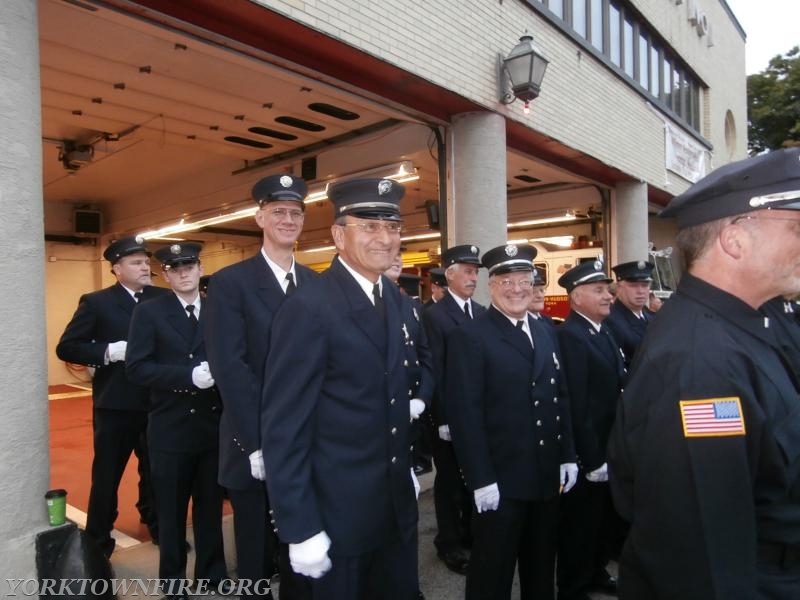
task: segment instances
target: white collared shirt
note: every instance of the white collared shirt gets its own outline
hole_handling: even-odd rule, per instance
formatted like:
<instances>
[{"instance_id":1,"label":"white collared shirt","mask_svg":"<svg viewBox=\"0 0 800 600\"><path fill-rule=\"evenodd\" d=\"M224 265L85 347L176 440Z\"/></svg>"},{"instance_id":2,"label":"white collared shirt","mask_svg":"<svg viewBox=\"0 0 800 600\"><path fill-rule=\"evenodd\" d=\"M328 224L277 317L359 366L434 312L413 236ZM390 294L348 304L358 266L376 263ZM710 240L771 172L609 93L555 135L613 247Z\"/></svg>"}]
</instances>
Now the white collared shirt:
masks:
<instances>
[{"instance_id":1,"label":"white collared shirt","mask_svg":"<svg viewBox=\"0 0 800 600\"><path fill-rule=\"evenodd\" d=\"M593 327L598 334L601 330L601 324L599 323L594 322L593 320L589 318L585 315L577 311L574 311L588 321Z\"/></svg>"},{"instance_id":2,"label":"white collared shirt","mask_svg":"<svg viewBox=\"0 0 800 600\"><path fill-rule=\"evenodd\" d=\"M295 261L292 257L292 264L288 272L268 257L262 245L261 253L266 261L268 266L276 278L284 293L286 292L289 282L286 278L287 273L291 273L296 286L297 284L297 278L295 270Z\"/></svg>"},{"instance_id":3,"label":"white collared shirt","mask_svg":"<svg viewBox=\"0 0 800 600\"><path fill-rule=\"evenodd\" d=\"M446 291L451 295L458 305L461 311L464 312L464 305L469 304L470 315L474 318L474 311L469 299L463 299L461 298L449 289Z\"/></svg>"},{"instance_id":4,"label":"white collared shirt","mask_svg":"<svg viewBox=\"0 0 800 600\"><path fill-rule=\"evenodd\" d=\"M495 305L493 305L495 309L502 314L511 322L512 326L516 328L518 323L521 321L522 325L521 329L527 336L530 342L533 347L533 341L528 320L528 312L520 319L510 316L505 313L501 310Z\"/></svg>"},{"instance_id":5,"label":"white collared shirt","mask_svg":"<svg viewBox=\"0 0 800 600\"><path fill-rule=\"evenodd\" d=\"M338 256L338 259L341 263L354 278L359 285L373 304L374 306L375 300L373 294L373 287L376 282L371 282L353 269L343 260L341 256ZM381 277L378 277L378 282L381 298L383 293L382 286L383 286Z\"/></svg>"},{"instance_id":6,"label":"white collared shirt","mask_svg":"<svg viewBox=\"0 0 800 600\"><path fill-rule=\"evenodd\" d=\"M201 297L198 291L198 294L193 302L188 302L184 301L181 297L176 294L176 296L185 310L188 319L189 313L185 308L189 305L193 305L194 309L193 313L199 320L199 316L201 307Z\"/></svg>"}]
</instances>

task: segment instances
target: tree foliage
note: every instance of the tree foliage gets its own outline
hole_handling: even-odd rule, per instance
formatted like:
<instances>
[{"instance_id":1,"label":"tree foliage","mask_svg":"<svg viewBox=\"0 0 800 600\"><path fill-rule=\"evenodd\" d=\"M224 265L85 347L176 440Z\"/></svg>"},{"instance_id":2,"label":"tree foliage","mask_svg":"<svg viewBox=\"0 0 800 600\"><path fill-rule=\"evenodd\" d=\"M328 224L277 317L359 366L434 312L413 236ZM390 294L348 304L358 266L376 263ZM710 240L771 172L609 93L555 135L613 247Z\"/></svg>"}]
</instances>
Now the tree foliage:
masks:
<instances>
[{"instance_id":1,"label":"tree foliage","mask_svg":"<svg viewBox=\"0 0 800 600\"><path fill-rule=\"evenodd\" d=\"M749 152L754 155L765 151L800 145L800 47L796 46L782 56L778 55L771 59L767 68L762 72L748 76L747 81Z\"/></svg>"}]
</instances>

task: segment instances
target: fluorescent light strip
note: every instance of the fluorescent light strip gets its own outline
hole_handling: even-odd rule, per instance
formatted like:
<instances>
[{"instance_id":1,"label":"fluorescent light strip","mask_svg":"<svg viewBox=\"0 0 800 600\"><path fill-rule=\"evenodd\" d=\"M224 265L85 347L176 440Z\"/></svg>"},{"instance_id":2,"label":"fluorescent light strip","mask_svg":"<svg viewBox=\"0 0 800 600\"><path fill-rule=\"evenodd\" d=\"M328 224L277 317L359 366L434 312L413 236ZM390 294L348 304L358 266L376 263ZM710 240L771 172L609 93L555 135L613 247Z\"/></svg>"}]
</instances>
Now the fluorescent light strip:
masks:
<instances>
[{"instance_id":1,"label":"fluorescent light strip","mask_svg":"<svg viewBox=\"0 0 800 600\"><path fill-rule=\"evenodd\" d=\"M395 172L385 175L380 178L393 180L399 183L405 183L419 180L420 176L418 175L417 170L410 161L403 161L397 165ZM321 201L328 198L327 192L330 185L335 182L340 180L375 175L379 169L374 169L340 177L327 182L322 189L309 193L303 203L309 204ZM385 169L388 167L383 167L380 169Z\"/></svg>"},{"instance_id":2,"label":"fluorescent light strip","mask_svg":"<svg viewBox=\"0 0 800 600\"><path fill-rule=\"evenodd\" d=\"M577 220L577 218L574 214L566 213L562 216L533 219L524 221L520 221L512 223L508 223L507 228L525 227L537 225L568 222Z\"/></svg>"}]
</instances>

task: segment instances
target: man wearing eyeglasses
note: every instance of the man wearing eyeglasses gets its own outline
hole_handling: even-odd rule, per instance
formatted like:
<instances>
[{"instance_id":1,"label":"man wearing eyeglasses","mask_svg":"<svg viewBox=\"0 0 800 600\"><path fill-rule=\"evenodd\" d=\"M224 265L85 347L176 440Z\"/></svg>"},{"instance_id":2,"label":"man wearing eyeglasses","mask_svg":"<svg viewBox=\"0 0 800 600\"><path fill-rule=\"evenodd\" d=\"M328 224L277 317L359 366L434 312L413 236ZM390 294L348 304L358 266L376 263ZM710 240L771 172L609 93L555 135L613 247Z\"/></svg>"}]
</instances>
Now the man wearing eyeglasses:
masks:
<instances>
[{"instance_id":1,"label":"man wearing eyeglasses","mask_svg":"<svg viewBox=\"0 0 800 600\"><path fill-rule=\"evenodd\" d=\"M531 245L505 245L486 252L481 261L489 273L490 309L452 332L448 340L446 404L453 444L468 488L472 490L475 508L472 527L473 543L466 585L466 600L510 599L515 570L518 565L522 598L553 598L559 500L559 492L570 492L577 475L570 422L569 405L554 338L547 324L527 315L534 283L532 262L537 250Z\"/></svg>"},{"instance_id":2,"label":"man wearing eyeglasses","mask_svg":"<svg viewBox=\"0 0 800 600\"><path fill-rule=\"evenodd\" d=\"M303 179L287 175L272 175L257 181L252 190L252 197L260 206L254 218L263 232L261 248L255 256L214 273L209 285L206 313L206 343L209 363L222 397L223 411L220 426L220 455L219 482L227 489L233 509L239 580L264 581L276 572L275 556L280 554L281 598L291 600L305 597L307 584L289 569L287 548L278 549L278 539L271 524L270 503L266 491L259 423L264 372L263 368L270 344L270 331L274 316L285 299L317 275L312 270L295 262L293 254L294 244L302 231L304 219L304 200L308 189Z\"/></svg>"},{"instance_id":3,"label":"man wearing eyeglasses","mask_svg":"<svg viewBox=\"0 0 800 600\"><path fill-rule=\"evenodd\" d=\"M417 555L417 510L410 453L409 427L412 416L404 349L405 333L411 325L402 311L399 289L383 275L399 251L401 226L399 204L404 191L400 184L386 179L361 179L334 183L329 190L335 221L331 231L338 255L327 270L286 301L274 320L271 351L267 359L261 422L268 488L281 540L288 542L292 569L312 578L314 600L414 599L418 592Z\"/></svg>"},{"instance_id":4,"label":"man wearing eyeglasses","mask_svg":"<svg viewBox=\"0 0 800 600\"><path fill-rule=\"evenodd\" d=\"M772 321L757 309L773 297L800 292L800 148L791 148L728 164L714 171L672 201L659 216L677 218L677 242L687 268L676 291L649 326L620 404L609 446L609 471L615 504L631 525L620 563L620 599L679 598L683 600L794 599L800 594L800 380L784 354Z\"/></svg>"}]
</instances>

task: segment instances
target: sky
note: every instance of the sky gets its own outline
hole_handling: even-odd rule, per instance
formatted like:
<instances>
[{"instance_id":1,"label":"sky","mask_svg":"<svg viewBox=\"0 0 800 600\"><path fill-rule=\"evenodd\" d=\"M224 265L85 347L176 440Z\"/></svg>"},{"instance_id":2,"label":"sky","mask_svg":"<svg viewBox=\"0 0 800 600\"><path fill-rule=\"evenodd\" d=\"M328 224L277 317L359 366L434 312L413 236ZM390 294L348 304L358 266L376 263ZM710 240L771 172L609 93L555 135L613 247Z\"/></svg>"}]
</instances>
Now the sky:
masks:
<instances>
[{"instance_id":1,"label":"sky","mask_svg":"<svg viewBox=\"0 0 800 600\"><path fill-rule=\"evenodd\" d=\"M784 54L796 45L800 45L800 0L726 0L746 34L746 71L748 75L763 71L768 65L770 59L779 54Z\"/></svg>"}]
</instances>

